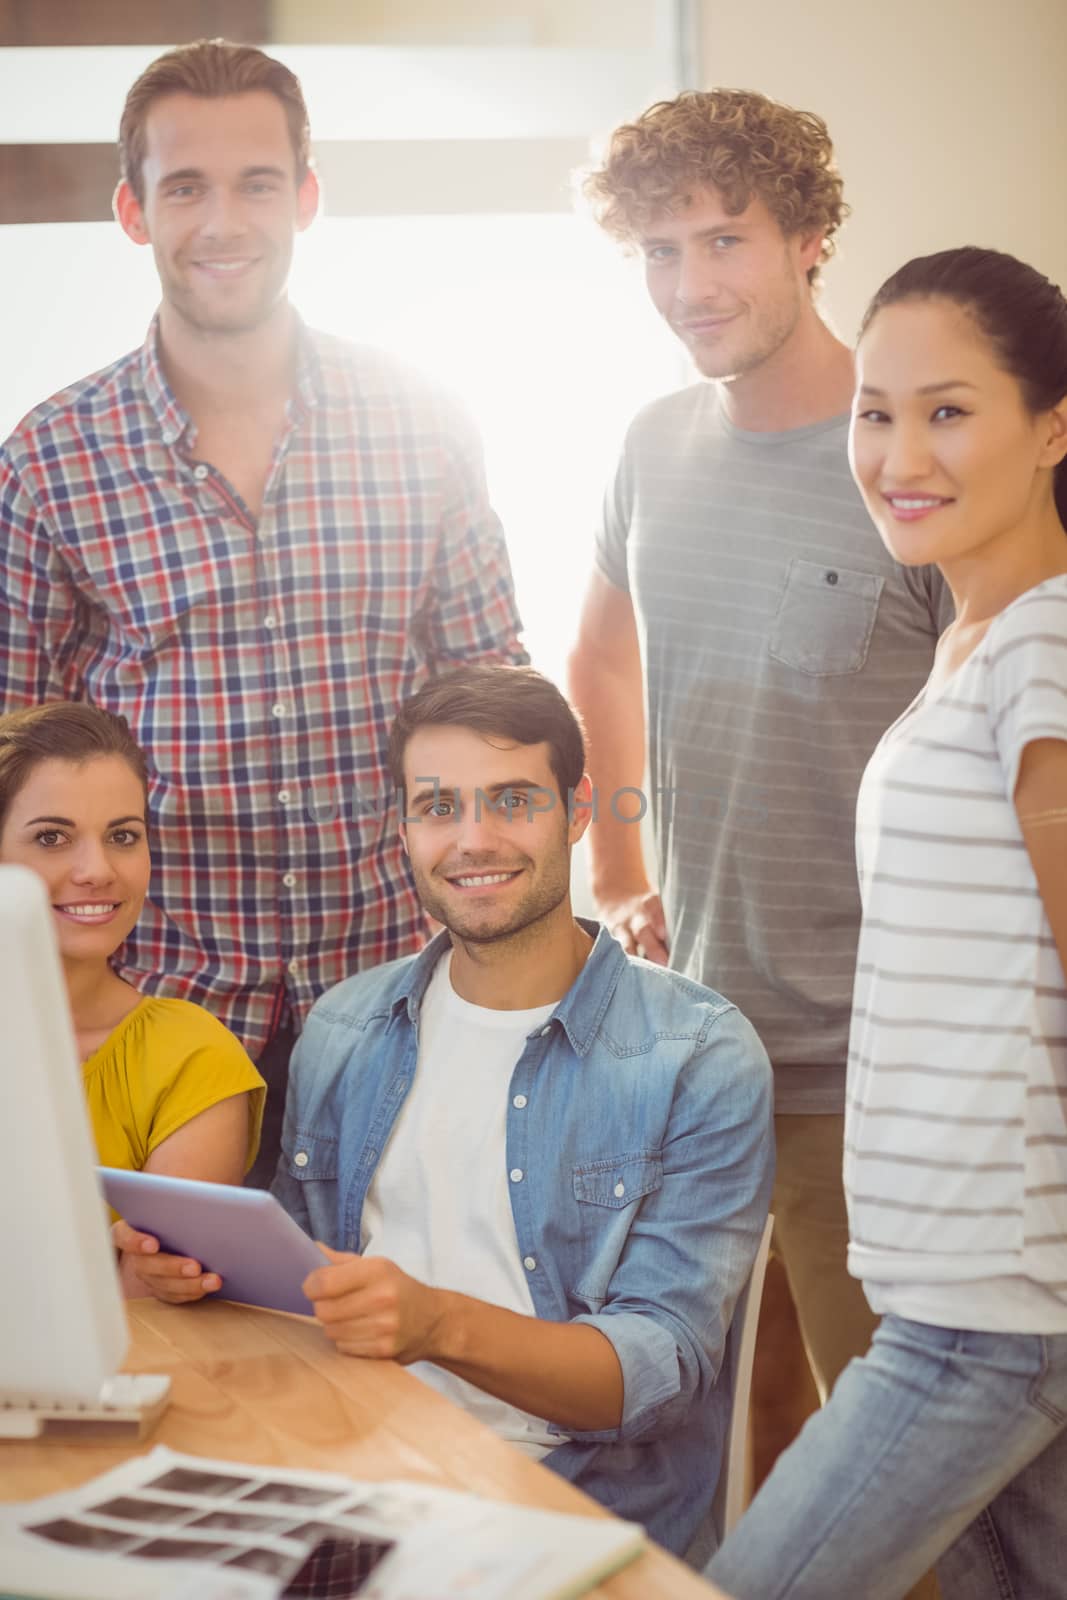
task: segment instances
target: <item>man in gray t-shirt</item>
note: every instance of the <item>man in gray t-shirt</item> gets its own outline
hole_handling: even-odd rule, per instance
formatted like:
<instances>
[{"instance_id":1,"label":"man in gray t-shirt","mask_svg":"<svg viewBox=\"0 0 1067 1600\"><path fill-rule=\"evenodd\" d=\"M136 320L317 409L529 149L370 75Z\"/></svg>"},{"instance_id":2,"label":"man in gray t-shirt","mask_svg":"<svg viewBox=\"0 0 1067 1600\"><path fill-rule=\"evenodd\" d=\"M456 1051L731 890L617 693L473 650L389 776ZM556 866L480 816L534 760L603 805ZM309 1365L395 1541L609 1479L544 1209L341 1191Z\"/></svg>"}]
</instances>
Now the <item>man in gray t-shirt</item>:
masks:
<instances>
[{"instance_id":1,"label":"man in gray t-shirt","mask_svg":"<svg viewBox=\"0 0 1067 1600\"><path fill-rule=\"evenodd\" d=\"M901 569L888 556L851 481L845 443L853 383L851 354L816 313L811 286L845 209L825 127L817 118L745 92L686 93L615 132L603 167L585 185L602 226L642 252L651 298L711 380L652 404L633 422L605 506L594 573L572 662L572 693L587 723L600 815L591 833L594 890L603 916L625 946L721 990L755 1022L776 1068L776 1245L787 1272L813 1374L823 1399L848 1358L865 1350L875 1320L846 1269L847 1228L840 1173L848 1028L860 911L853 843L855 800L864 765L879 737L924 684L951 603L936 569ZM660 893L648 883L639 838L620 790L641 788L647 755Z\"/></svg>"}]
</instances>

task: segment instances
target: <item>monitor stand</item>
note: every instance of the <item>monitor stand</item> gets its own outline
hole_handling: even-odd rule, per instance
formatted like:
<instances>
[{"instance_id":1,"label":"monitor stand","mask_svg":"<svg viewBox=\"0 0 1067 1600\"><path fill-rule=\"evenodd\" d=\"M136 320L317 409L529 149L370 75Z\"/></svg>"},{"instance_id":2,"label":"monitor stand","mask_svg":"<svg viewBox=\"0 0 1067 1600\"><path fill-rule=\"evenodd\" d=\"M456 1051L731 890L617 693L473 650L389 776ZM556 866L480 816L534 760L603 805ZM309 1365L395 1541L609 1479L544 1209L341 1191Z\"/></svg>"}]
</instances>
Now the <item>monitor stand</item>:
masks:
<instances>
[{"instance_id":1,"label":"monitor stand","mask_svg":"<svg viewBox=\"0 0 1067 1600\"><path fill-rule=\"evenodd\" d=\"M153 1374L119 1374L105 1380L96 1399L88 1402L51 1401L44 1397L0 1393L0 1439L62 1438L68 1441L114 1439L120 1441L134 1441L147 1437L168 1404L171 1381L168 1376Z\"/></svg>"}]
</instances>

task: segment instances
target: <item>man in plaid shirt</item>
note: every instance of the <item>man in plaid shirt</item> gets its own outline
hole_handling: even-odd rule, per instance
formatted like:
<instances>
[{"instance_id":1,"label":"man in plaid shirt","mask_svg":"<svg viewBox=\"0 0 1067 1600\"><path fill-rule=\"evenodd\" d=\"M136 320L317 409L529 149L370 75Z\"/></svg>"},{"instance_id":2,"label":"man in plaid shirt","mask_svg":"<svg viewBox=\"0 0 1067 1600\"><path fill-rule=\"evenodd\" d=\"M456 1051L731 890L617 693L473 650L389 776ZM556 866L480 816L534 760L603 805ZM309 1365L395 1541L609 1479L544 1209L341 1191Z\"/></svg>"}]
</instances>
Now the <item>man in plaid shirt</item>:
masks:
<instances>
[{"instance_id":1,"label":"man in plaid shirt","mask_svg":"<svg viewBox=\"0 0 1067 1600\"><path fill-rule=\"evenodd\" d=\"M125 716L150 758L155 862L150 901L123 954L122 972L141 988L199 1000L227 1023L267 1070L270 1111L280 1120L292 1035L320 993L353 971L415 952L428 931L400 845L385 756L387 727L397 708L429 674L463 660L524 660L504 537L487 501L479 439L445 397L390 358L305 329L288 303L285 288L295 233L310 223L319 200L300 85L287 68L253 48L201 41L158 58L131 88L122 119L116 215L131 240L153 247L163 300L143 347L34 408L0 450L0 515L6 556L0 586L0 710L54 698L86 699ZM266 1140L254 1182L270 1180L278 1133Z\"/></svg>"}]
</instances>

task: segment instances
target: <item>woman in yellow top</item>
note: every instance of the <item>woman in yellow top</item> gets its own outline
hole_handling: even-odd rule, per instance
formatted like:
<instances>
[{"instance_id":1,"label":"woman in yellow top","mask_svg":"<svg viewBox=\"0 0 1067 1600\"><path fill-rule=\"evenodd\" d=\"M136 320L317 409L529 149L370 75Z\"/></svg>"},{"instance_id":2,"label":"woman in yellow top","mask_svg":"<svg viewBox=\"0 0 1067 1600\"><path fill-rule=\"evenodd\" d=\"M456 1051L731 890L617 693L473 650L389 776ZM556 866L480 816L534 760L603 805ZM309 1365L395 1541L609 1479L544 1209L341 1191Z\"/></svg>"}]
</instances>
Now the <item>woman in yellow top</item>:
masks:
<instances>
[{"instance_id":1,"label":"woman in yellow top","mask_svg":"<svg viewBox=\"0 0 1067 1600\"><path fill-rule=\"evenodd\" d=\"M0 862L28 865L44 880L49 892L98 1156L103 1165L237 1184L256 1156L265 1092L264 1082L237 1039L205 1009L188 1001L141 994L119 976L110 963L136 921L148 889L151 867L148 838L146 760L122 719L87 704L55 702L0 716ZM129 1292L148 1292L131 1277L133 1268L123 1266Z\"/></svg>"}]
</instances>

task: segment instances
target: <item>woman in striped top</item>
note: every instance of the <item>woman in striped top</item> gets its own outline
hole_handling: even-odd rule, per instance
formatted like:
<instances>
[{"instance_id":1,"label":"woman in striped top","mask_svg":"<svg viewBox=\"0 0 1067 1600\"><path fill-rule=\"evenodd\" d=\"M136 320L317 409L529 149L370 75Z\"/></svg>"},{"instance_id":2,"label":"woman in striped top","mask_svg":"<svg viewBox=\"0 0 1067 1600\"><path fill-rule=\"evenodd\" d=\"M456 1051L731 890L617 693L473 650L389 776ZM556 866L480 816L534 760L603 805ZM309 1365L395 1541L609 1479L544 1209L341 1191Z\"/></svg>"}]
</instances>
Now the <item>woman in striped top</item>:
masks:
<instances>
[{"instance_id":1,"label":"woman in striped top","mask_svg":"<svg viewBox=\"0 0 1067 1600\"><path fill-rule=\"evenodd\" d=\"M1007 255L968 247L909 262L875 296L861 330L851 452L854 475L887 547L902 564L937 563L953 592L957 618L942 637L929 683L882 739L865 773L857 811L857 848L864 912L853 1005L845 1163L851 1234L850 1266L883 1319L867 1357L850 1365L711 1565L710 1575L739 1600L896 1600L935 1561L943 1600L1050 1600L1067 1595L1067 301L1045 277Z\"/></svg>"}]
</instances>

